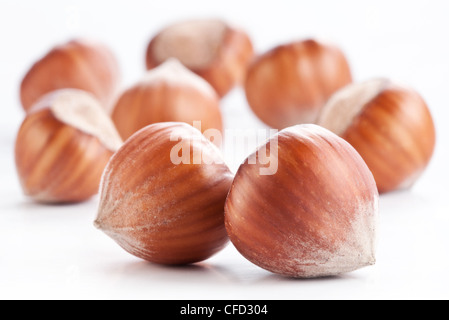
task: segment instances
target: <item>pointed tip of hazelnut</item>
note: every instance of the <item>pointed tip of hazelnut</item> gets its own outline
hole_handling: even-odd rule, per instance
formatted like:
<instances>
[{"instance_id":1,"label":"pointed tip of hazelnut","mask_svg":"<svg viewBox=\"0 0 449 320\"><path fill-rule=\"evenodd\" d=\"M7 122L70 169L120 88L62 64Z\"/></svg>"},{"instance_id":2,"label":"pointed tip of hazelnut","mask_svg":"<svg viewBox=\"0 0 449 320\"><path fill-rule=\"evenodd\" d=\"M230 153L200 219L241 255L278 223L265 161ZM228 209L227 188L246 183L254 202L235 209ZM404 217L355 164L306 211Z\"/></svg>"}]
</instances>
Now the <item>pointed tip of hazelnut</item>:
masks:
<instances>
[{"instance_id":1,"label":"pointed tip of hazelnut","mask_svg":"<svg viewBox=\"0 0 449 320\"><path fill-rule=\"evenodd\" d=\"M204 79L190 70L177 59L175 58L170 58L154 69L148 70L141 81L147 84L165 83L173 86L192 87L204 94L218 99L217 93L211 85Z\"/></svg>"},{"instance_id":2,"label":"pointed tip of hazelnut","mask_svg":"<svg viewBox=\"0 0 449 320\"><path fill-rule=\"evenodd\" d=\"M102 224L100 220L96 219L93 223L93 226L97 229L102 230L103 228Z\"/></svg>"}]
</instances>

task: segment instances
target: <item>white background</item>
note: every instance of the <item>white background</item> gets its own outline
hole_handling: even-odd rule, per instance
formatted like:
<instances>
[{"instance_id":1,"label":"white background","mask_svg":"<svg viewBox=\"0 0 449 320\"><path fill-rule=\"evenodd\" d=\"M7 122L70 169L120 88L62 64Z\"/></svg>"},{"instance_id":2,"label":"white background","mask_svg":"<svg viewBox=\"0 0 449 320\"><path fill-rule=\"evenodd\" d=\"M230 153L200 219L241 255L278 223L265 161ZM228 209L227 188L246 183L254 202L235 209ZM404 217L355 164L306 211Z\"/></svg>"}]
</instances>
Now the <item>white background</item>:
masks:
<instances>
[{"instance_id":1,"label":"white background","mask_svg":"<svg viewBox=\"0 0 449 320\"><path fill-rule=\"evenodd\" d=\"M30 1L2 0L0 4L0 91L1 101L0 136L0 298L5 299L443 299L449 298L449 190L448 186L449 90L449 2L445 0L409 1L390 0L362 1L300 1L296 0L256 1L229 0L225 1L147 1L61 1L51 0ZM144 73L144 51L151 36L168 23L195 17L221 17L244 28L251 36L257 51L262 52L282 42L310 37L329 39L338 44L347 54L357 81L379 76L389 77L407 82L418 90L427 101L435 119L438 135L437 149L428 170L411 191L381 196L381 222L378 263L374 266L338 277L312 280L293 280L274 275L249 263L231 245L207 261L194 266L173 268L154 265L140 260L128 254L92 225L96 213L97 197L83 204L68 206L45 206L34 204L22 195L14 167L13 150L15 135L24 116L18 98L19 83L30 65L56 44L78 36L89 36L103 41L115 51L122 68L124 86L132 84ZM222 106L227 128L264 127L250 111L241 88L237 88L223 100ZM238 162L229 164L235 169Z\"/></svg>"}]
</instances>

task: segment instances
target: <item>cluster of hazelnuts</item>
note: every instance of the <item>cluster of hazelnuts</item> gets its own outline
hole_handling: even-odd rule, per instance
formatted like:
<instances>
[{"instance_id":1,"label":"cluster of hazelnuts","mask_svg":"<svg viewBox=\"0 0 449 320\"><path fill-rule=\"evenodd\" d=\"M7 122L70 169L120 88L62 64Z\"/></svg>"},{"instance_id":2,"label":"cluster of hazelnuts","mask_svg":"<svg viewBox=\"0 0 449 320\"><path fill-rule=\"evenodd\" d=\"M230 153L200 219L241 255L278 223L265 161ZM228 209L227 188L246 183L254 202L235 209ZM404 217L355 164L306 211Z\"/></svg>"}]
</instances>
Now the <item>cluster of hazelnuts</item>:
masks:
<instances>
[{"instance_id":1,"label":"cluster of hazelnuts","mask_svg":"<svg viewBox=\"0 0 449 320\"><path fill-rule=\"evenodd\" d=\"M313 40L300 41L279 46L263 54L256 54L249 36L243 31L219 20L199 20L174 24L160 31L149 43L146 58L148 70L143 79L130 88L119 89L120 75L117 61L109 49L94 41L76 40L55 48L32 66L21 83L21 101L26 114L17 136L15 154L17 171L25 194L42 203L73 203L83 201L100 192L98 214L94 224L131 254L154 263L177 265L203 261L224 248L230 239L240 253L254 264L277 274L303 278L337 275L375 263L379 194L412 186L429 163L435 146L435 129L428 106L416 91L387 79L377 79L353 84L349 65L342 51L333 45ZM259 169L265 164L244 162L235 175L222 160L220 149L190 124L201 120L202 129L223 130L220 100L237 85L243 85L249 106L265 124L281 131L262 147L277 153L278 171L271 175L261 175ZM175 133L187 142L190 155L200 152L204 162L174 164L170 156L177 142L170 138ZM276 150L270 150L272 139L276 139Z\"/></svg>"}]
</instances>

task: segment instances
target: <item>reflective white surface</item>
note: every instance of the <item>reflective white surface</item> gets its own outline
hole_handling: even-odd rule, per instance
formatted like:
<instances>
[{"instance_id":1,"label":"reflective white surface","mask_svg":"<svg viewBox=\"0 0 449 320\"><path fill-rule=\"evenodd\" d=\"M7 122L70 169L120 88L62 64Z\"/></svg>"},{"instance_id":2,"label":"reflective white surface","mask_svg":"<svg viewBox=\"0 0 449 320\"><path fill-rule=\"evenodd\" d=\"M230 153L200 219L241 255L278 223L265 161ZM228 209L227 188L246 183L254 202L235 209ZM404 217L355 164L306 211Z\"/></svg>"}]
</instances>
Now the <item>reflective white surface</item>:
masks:
<instances>
[{"instance_id":1,"label":"reflective white surface","mask_svg":"<svg viewBox=\"0 0 449 320\"><path fill-rule=\"evenodd\" d=\"M0 82L2 98L2 116L0 120L0 299L60 299L319 299L449 299L449 202L449 154L447 148L449 144L449 100L447 78L449 71L449 22L445 16L449 8L447 1L377 1L368 5L360 1L293 1L254 2L230 1L220 4L210 1L190 1L186 8L183 1L165 1L157 4L149 1L114 1L106 13L104 1L19 1L6 1L0 3L0 35L2 39ZM262 51L284 41L312 36L328 38L341 45L350 59L356 80L385 76L407 82L418 90L428 102L437 124L438 138L437 150L429 168L411 191L390 194L380 197L381 223L377 265L338 277L310 280L294 280L274 275L253 265L242 257L231 244L224 250L205 262L189 267L164 267L141 261L125 252L105 235L93 227L97 204L97 196L84 204L65 206L46 206L35 204L22 195L15 170L13 152L15 135L23 118L18 99L18 87L22 76L32 62L57 42L64 41L75 35L90 35L104 41L111 46L119 58L123 70L124 86L131 84L143 74L144 52L149 37L166 23L183 17L221 16L242 26L251 34L257 49ZM236 89L223 102L226 129L265 128L254 116L247 105L242 89ZM233 157L230 166L235 170L247 154L239 153Z\"/></svg>"}]
</instances>

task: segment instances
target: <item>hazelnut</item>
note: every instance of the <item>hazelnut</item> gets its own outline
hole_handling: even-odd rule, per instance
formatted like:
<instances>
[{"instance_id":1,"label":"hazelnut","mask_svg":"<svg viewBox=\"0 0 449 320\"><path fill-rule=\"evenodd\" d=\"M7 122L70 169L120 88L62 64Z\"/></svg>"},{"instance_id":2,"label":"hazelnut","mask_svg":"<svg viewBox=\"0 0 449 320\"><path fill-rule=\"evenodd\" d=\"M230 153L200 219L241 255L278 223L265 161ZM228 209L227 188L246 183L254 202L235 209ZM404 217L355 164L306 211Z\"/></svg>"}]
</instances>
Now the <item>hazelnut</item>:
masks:
<instances>
[{"instance_id":1,"label":"hazelnut","mask_svg":"<svg viewBox=\"0 0 449 320\"><path fill-rule=\"evenodd\" d=\"M256 115L265 123L273 128L280 129L299 124L316 123L319 114L321 109L333 93L352 81L350 68L344 55L340 49L332 45L312 40L308 40L281 45L258 57L249 67L245 84L246 97L250 106Z\"/></svg>"},{"instance_id":2,"label":"hazelnut","mask_svg":"<svg viewBox=\"0 0 449 320\"><path fill-rule=\"evenodd\" d=\"M170 58L176 58L188 68L208 81L216 91L220 97L224 96L233 88L243 82L248 64L252 60L254 53L251 41L246 33L220 20L195 20L191 21L185 21L171 25L163 29L151 40L147 49L146 62L148 69L154 68Z\"/></svg>"},{"instance_id":3,"label":"hazelnut","mask_svg":"<svg viewBox=\"0 0 449 320\"><path fill-rule=\"evenodd\" d=\"M205 260L223 248L228 242L224 221L224 205L233 177L227 166L223 163L219 149L202 135L200 131L184 123L171 123L167 122L150 125L142 129L129 138L111 159L104 172L102 181L98 215L94 224L119 244L126 251L142 259L155 263L173 265L189 264Z\"/></svg>"},{"instance_id":4,"label":"hazelnut","mask_svg":"<svg viewBox=\"0 0 449 320\"><path fill-rule=\"evenodd\" d=\"M264 147L263 153L277 153L278 171L271 175L261 175L260 170L267 165L257 161L252 165L248 160L241 165L235 177L225 205L225 223L230 239L240 253L250 261L259 266L274 273L291 277L308 278L336 275L352 271L375 263L375 253L378 212L378 194L375 182L371 173L361 157L348 143L326 129L313 125L300 125L285 129L271 139ZM259 151L250 157L255 157Z\"/></svg>"},{"instance_id":5,"label":"hazelnut","mask_svg":"<svg viewBox=\"0 0 449 320\"><path fill-rule=\"evenodd\" d=\"M44 95L56 90L69 88L78 89L92 93L108 111L117 92L120 77L118 62L109 48L95 41L82 39L78 39L58 46L54 48L32 66L25 76L21 84L20 93L22 105L25 111L28 111L33 104Z\"/></svg>"},{"instance_id":6,"label":"hazelnut","mask_svg":"<svg viewBox=\"0 0 449 320\"><path fill-rule=\"evenodd\" d=\"M38 202L49 203L57 203L78 202L86 200L97 193L102 172L112 154L120 147L122 142L111 120L99 103L91 94L76 89L67 89L53 92L42 97L29 111L18 132L15 147L15 160L17 170L24 193Z\"/></svg>"},{"instance_id":7,"label":"hazelnut","mask_svg":"<svg viewBox=\"0 0 449 320\"><path fill-rule=\"evenodd\" d=\"M201 121L202 130L215 129L222 131L222 117L219 98L213 88L203 79L187 69L175 59L170 59L158 67L149 71L142 80L122 93L113 109L112 118L124 141L137 131L148 125L160 122L184 122L191 125L196 121Z\"/></svg>"},{"instance_id":8,"label":"hazelnut","mask_svg":"<svg viewBox=\"0 0 449 320\"><path fill-rule=\"evenodd\" d=\"M332 131L346 140L361 154L374 176L380 193L384 193L412 187L430 162L435 146L435 129L431 114L423 98L414 90L409 87L387 79L375 79L364 82L350 85L336 93L325 107L318 123Z\"/></svg>"}]
</instances>

